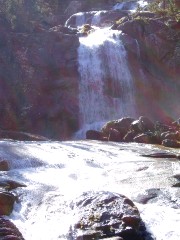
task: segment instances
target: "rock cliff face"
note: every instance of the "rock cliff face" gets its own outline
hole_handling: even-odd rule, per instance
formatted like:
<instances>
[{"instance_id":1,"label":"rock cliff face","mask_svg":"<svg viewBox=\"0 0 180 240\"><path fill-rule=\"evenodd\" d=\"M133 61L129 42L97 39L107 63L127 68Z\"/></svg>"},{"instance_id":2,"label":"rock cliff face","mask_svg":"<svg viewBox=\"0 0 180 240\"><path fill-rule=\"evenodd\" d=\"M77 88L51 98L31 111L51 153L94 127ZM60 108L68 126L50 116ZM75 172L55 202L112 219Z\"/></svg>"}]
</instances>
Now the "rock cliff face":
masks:
<instances>
[{"instance_id":1,"label":"rock cliff face","mask_svg":"<svg viewBox=\"0 0 180 240\"><path fill-rule=\"evenodd\" d=\"M41 23L35 22L31 24L32 28L25 31L21 31L13 30L11 25L5 17L1 14L0 19L0 108L1 115L0 124L2 129L30 132L57 139L68 139L78 128L79 116L78 101L78 85L79 79L77 55L77 51L79 44L79 40L75 30L61 25L49 28ZM179 42L180 36L179 23L174 24L171 19L163 18L159 18L151 13L142 13L136 16L131 16L128 11L113 10L104 12L104 21L109 24L114 23L112 28L123 32L122 38L128 54L130 68L136 84L136 98L139 114L162 120L167 119L170 117L178 118L180 114L179 101L180 84L179 80L180 72L180 49ZM104 6L107 10L115 1L102 1L100 7ZM92 7L91 0L88 5L81 5L86 11ZM68 8L64 7L67 11L67 17L69 17ZM103 19L101 23L103 27Z\"/></svg>"},{"instance_id":2,"label":"rock cliff face","mask_svg":"<svg viewBox=\"0 0 180 240\"><path fill-rule=\"evenodd\" d=\"M180 33L179 29L180 29L179 23L172 25L164 18L157 18L157 16L148 16L148 12L142 17L140 16L134 19L125 21L118 25L116 29L121 30L123 34L124 43L128 52L130 67L136 83L136 98L139 106L140 114L145 114L157 119L166 120L171 117L176 119L180 114L180 110L178 106L179 99L180 85L179 77L180 75L180 48L179 43Z\"/></svg>"},{"instance_id":3,"label":"rock cliff face","mask_svg":"<svg viewBox=\"0 0 180 240\"><path fill-rule=\"evenodd\" d=\"M78 103L77 99L78 93L77 51L79 43L77 36L74 34L63 34L61 26L53 28L48 31L42 30L37 30L32 33L20 33L12 32L8 23L1 17L0 25L1 31L0 46L1 52L0 59L1 63L0 68L0 84L1 88L0 101L1 118L0 123L2 129L19 130L42 134L49 137L56 138L66 138L77 128L78 110Z\"/></svg>"}]
</instances>

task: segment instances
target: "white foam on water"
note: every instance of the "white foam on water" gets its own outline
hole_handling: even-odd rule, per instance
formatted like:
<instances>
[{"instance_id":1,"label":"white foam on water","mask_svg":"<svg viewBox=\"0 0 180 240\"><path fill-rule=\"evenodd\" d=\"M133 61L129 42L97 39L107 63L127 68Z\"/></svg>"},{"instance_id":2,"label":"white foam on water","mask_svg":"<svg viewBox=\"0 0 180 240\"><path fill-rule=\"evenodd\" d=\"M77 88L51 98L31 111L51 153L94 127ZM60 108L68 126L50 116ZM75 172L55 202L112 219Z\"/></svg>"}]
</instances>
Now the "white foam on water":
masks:
<instances>
[{"instance_id":1,"label":"white foam on water","mask_svg":"<svg viewBox=\"0 0 180 240\"><path fill-rule=\"evenodd\" d=\"M155 151L161 151L150 145L146 146L139 144L129 144L109 143L94 141L43 142L36 143L30 142L16 142L0 141L0 147L1 157L6 157L7 161L11 161L11 165L12 169L6 173L1 173L1 178L8 179L12 179L26 184L28 187L17 190L20 196L20 202L16 204L13 212L9 217L17 226L24 236L25 240L53 240L60 239L65 240L69 239L69 231L70 227L75 221L70 205L71 201L84 192L92 190L97 191L110 191L125 194L128 198L133 198L143 191L150 188L168 188L172 185L174 180L172 176L180 171L179 161L160 160L156 160L149 158L141 157L140 154ZM180 235L179 224L179 217L180 211L170 206L172 202L178 200L178 191L173 188L170 193L171 198L169 202L161 199L157 203L141 204L136 204L147 227L158 240L166 239L171 240L178 240ZM26 165L26 161L32 162L32 167ZM40 166L36 164L37 159L42 163ZM17 163L16 168L13 168L13 162ZM19 162L21 163L20 168L17 168Z\"/></svg>"},{"instance_id":2,"label":"white foam on water","mask_svg":"<svg viewBox=\"0 0 180 240\"><path fill-rule=\"evenodd\" d=\"M156 240L162 240L166 239L179 240L180 238L180 232L179 228L180 224L180 209L174 209L168 206L161 206L157 204L153 204L145 205L146 206L136 204L140 210L141 216L144 221L146 224L147 228L153 235Z\"/></svg>"}]
</instances>

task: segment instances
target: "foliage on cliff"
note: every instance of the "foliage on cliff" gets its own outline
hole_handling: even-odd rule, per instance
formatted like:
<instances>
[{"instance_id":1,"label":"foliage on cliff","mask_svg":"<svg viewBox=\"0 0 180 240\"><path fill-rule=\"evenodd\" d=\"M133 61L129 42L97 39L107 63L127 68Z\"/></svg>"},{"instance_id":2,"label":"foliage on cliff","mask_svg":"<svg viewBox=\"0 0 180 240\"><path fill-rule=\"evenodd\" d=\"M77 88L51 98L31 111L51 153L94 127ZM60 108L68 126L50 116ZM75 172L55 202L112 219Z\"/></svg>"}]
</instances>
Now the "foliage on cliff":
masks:
<instances>
[{"instance_id":1,"label":"foliage on cliff","mask_svg":"<svg viewBox=\"0 0 180 240\"><path fill-rule=\"evenodd\" d=\"M180 21L180 4L179 0L155 0L155 1L149 4L148 6L148 10L150 10L150 11L160 15L163 16L176 17L174 18L178 21Z\"/></svg>"},{"instance_id":2,"label":"foliage on cliff","mask_svg":"<svg viewBox=\"0 0 180 240\"><path fill-rule=\"evenodd\" d=\"M52 17L53 15L62 14L67 5L70 1L70 0L65 1L61 0L1 0L0 5L0 13L4 15L10 22L12 26L12 28L16 29L17 28L21 30L21 29L26 27L27 28L31 21L35 21L39 20L43 21L45 19Z\"/></svg>"}]
</instances>

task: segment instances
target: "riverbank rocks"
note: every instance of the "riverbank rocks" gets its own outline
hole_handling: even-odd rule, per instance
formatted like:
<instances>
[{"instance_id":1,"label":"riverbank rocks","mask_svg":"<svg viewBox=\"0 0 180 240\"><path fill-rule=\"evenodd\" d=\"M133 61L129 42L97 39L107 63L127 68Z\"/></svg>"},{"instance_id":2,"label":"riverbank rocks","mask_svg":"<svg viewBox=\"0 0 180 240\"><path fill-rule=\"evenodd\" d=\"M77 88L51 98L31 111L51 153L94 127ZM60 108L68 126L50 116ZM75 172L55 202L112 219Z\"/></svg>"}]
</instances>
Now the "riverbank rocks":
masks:
<instances>
[{"instance_id":1,"label":"riverbank rocks","mask_svg":"<svg viewBox=\"0 0 180 240\"><path fill-rule=\"evenodd\" d=\"M25 132L17 131L0 130L0 139L9 139L23 141L48 141L49 139L43 136L38 135Z\"/></svg>"},{"instance_id":2,"label":"riverbank rocks","mask_svg":"<svg viewBox=\"0 0 180 240\"><path fill-rule=\"evenodd\" d=\"M8 171L10 169L9 166L8 161L4 160L1 160L0 158L0 171Z\"/></svg>"},{"instance_id":3,"label":"riverbank rocks","mask_svg":"<svg viewBox=\"0 0 180 240\"><path fill-rule=\"evenodd\" d=\"M0 217L0 239L3 240L24 240L23 236L22 235L16 226L9 220L5 219L2 217Z\"/></svg>"},{"instance_id":4,"label":"riverbank rocks","mask_svg":"<svg viewBox=\"0 0 180 240\"><path fill-rule=\"evenodd\" d=\"M13 208L16 198L12 193L6 192L0 192L0 216L3 215L10 215L13 210Z\"/></svg>"},{"instance_id":5,"label":"riverbank rocks","mask_svg":"<svg viewBox=\"0 0 180 240\"><path fill-rule=\"evenodd\" d=\"M81 239L85 240L100 239L116 237L117 239L128 240L143 240L142 234L140 231L141 218L139 212L137 208L132 201L125 196L120 194L109 192L103 192L87 192L83 194L77 199L72 203L75 214L78 218L74 226L72 236L73 234L73 239L79 240Z\"/></svg>"},{"instance_id":6,"label":"riverbank rocks","mask_svg":"<svg viewBox=\"0 0 180 240\"><path fill-rule=\"evenodd\" d=\"M86 133L86 139L97 140L103 140L103 133L99 131L93 130L88 130Z\"/></svg>"},{"instance_id":7,"label":"riverbank rocks","mask_svg":"<svg viewBox=\"0 0 180 240\"><path fill-rule=\"evenodd\" d=\"M180 142L176 141L177 140L166 139L162 141L162 145L166 147L176 148L180 148Z\"/></svg>"},{"instance_id":8,"label":"riverbank rocks","mask_svg":"<svg viewBox=\"0 0 180 240\"><path fill-rule=\"evenodd\" d=\"M0 187L4 188L5 190L10 191L17 188L22 187L28 187L24 184L13 180L6 180L2 179L4 180L0 180Z\"/></svg>"},{"instance_id":9,"label":"riverbank rocks","mask_svg":"<svg viewBox=\"0 0 180 240\"><path fill-rule=\"evenodd\" d=\"M128 117L122 118L117 120L113 120L106 123L101 129L101 131L88 130L86 136L87 139L101 140L105 140L119 142L133 142L149 144L159 144L167 147L176 148L180 148L180 126L178 120L167 124L162 123L157 121L155 123L148 118L144 116L140 116L139 119L135 119Z\"/></svg>"},{"instance_id":10,"label":"riverbank rocks","mask_svg":"<svg viewBox=\"0 0 180 240\"><path fill-rule=\"evenodd\" d=\"M128 117L124 117L126 118L122 118L117 120L113 120L108 122L102 127L101 131L106 135L110 134L109 133L110 128L111 129L115 129L119 131L122 135L126 135L125 134L129 129L132 123L135 119Z\"/></svg>"}]
</instances>

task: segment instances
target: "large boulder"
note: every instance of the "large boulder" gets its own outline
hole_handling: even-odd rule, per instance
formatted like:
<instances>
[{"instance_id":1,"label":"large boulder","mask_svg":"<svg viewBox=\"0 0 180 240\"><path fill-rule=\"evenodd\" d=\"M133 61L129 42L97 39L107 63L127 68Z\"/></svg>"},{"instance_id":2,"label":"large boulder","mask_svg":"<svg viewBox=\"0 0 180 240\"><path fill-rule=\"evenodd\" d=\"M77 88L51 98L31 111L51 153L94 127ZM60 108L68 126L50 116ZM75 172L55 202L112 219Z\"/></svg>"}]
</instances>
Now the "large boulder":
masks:
<instances>
[{"instance_id":1,"label":"large boulder","mask_svg":"<svg viewBox=\"0 0 180 240\"><path fill-rule=\"evenodd\" d=\"M78 219L74 226L72 234L75 239L82 239L86 240L93 239L102 239L110 237L120 237L124 240L142 240L142 233L140 229L141 220L139 212L137 208L132 201L123 195L109 192L89 192L85 193L77 199L76 198L72 204L76 216L77 214Z\"/></svg>"},{"instance_id":2,"label":"large boulder","mask_svg":"<svg viewBox=\"0 0 180 240\"><path fill-rule=\"evenodd\" d=\"M121 133L122 137L127 133L131 125L131 123L136 119L129 117L125 117L120 119L110 121L105 124L102 128L101 130L105 135L109 135L110 128L111 129L115 129L119 131Z\"/></svg>"},{"instance_id":3,"label":"large boulder","mask_svg":"<svg viewBox=\"0 0 180 240\"><path fill-rule=\"evenodd\" d=\"M11 221L6 219L2 217L0 217L0 235L2 240L24 240L23 236L22 235L18 229Z\"/></svg>"},{"instance_id":4,"label":"large boulder","mask_svg":"<svg viewBox=\"0 0 180 240\"><path fill-rule=\"evenodd\" d=\"M10 168L7 160L4 160L0 159L0 171L8 171Z\"/></svg>"},{"instance_id":5,"label":"large boulder","mask_svg":"<svg viewBox=\"0 0 180 240\"><path fill-rule=\"evenodd\" d=\"M103 139L103 135L102 132L94 130L88 130L86 133L86 139L97 140L102 140Z\"/></svg>"},{"instance_id":6,"label":"large boulder","mask_svg":"<svg viewBox=\"0 0 180 240\"><path fill-rule=\"evenodd\" d=\"M144 116L140 116L138 120L133 121L130 126L131 129L138 133L142 133L141 132L143 133L149 131L154 131L154 123L148 118Z\"/></svg>"},{"instance_id":7,"label":"large boulder","mask_svg":"<svg viewBox=\"0 0 180 240\"><path fill-rule=\"evenodd\" d=\"M4 192L0 192L0 216L3 215L10 215L12 213L14 205L16 199L14 195L10 193Z\"/></svg>"}]
</instances>

